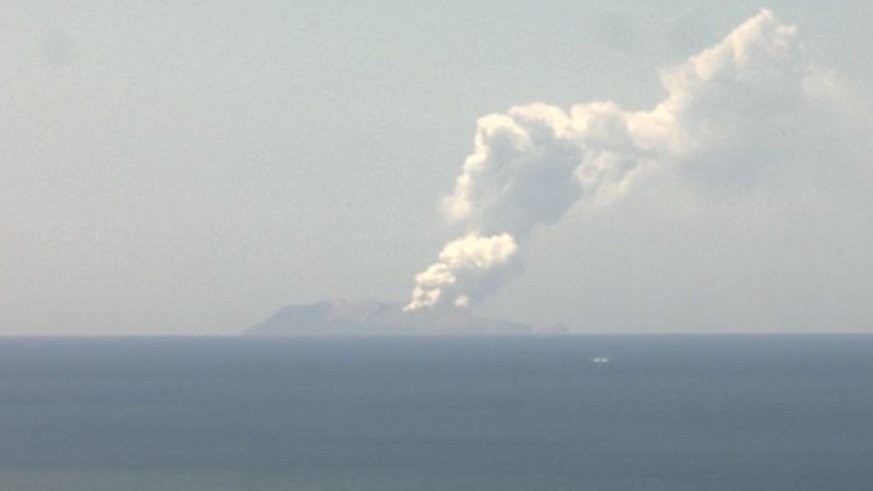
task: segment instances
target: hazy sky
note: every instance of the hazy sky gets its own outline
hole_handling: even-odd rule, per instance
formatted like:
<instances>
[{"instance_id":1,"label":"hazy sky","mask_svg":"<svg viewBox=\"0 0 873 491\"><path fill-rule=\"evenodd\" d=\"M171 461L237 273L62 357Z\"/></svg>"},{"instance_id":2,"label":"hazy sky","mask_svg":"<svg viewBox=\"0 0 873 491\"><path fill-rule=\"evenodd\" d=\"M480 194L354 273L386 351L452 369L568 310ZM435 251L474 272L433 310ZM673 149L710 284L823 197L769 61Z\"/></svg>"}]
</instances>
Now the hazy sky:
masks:
<instances>
[{"instance_id":1,"label":"hazy sky","mask_svg":"<svg viewBox=\"0 0 873 491\"><path fill-rule=\"evenodd\" d=\"M442 246L458 234L442 215L440 201L451 195L465 158L472 152L478 117L538 101L560 107L611 100L627 111L650 111L666 97L658 74L715 45L761 9L758 2L660 2L327 2L147 2L8 0L0 8L0 334L232 334L265 317L282 305L332 298L408 299L417 273L435 261ZM605 206L579 204L557 219L525 229L523 269L474 307L486 315L543 324L564 323L582 332L873 331L873 235L870 125L873 37L869 34L870 2L783 2L767 4L781 23L796 25L796 58L838 86L839 97L816 113L785 107L778 91L755 93L752 112L731 110L732 128L750 128L699 154L693 165L648 177L620 200Z\"/></svg>"}]
</instances>

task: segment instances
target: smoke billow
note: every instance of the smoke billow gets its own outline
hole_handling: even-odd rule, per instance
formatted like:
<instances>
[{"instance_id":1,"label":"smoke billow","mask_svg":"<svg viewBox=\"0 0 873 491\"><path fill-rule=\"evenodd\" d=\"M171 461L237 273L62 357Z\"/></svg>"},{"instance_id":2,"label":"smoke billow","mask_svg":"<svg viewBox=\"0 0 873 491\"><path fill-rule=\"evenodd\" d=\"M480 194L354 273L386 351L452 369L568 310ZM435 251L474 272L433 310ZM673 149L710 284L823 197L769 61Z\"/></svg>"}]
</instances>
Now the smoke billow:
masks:
<instances>
[{"instance_id":1,"label":"smoke billow","mask_svg":"<svg viewBox=\"0 0 873 491\"><path fill-rule=\"evenodd\" d=\"M557 222L578 202L588 206L605 206L622 199L649 173L678 168L720 182L753 180L762 166L778 164L773 147L778 147L781 135L802 133L805 120L838 91L833 78L804 61L793 26L780 23L769 10L761 10L716 45L659 74L667 97L650 111L628 111L609 101L575 105L568 111L541 103L511 108L506 114L491 114L479 119L473 152L466 159L453 191L443 202L447 217L463 229L462 236L447 243L439 253L438 261L414 277L416 284L406 310L445 306L465 307L483 298L520 272L519 250L533 228ZM760 156L775 156L762 165Z\"/></svg>"}]
</instances>

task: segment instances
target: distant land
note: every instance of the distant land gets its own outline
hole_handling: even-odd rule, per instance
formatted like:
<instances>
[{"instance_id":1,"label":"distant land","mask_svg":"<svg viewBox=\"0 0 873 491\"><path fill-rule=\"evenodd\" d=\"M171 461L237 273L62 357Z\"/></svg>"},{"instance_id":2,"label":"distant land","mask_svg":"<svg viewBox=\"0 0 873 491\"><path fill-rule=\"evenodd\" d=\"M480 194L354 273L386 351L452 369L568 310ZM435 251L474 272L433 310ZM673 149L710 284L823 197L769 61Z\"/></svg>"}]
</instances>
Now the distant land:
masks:
<instances>
[{"instance_id":1,"label":"distant land","mask_svg":"<svg viewBox=\"0 0 873 491\"><path fill-rule=\"evenodd\" d=\"M466 308L434 309L404 312L402 302L386 302L371 300L356 302L338 300L317 302L303 305L292 305L283 307L271 317L247 329L245 334L255 336L344 336L367 335L500 335L546 333L560 333L566 330L560 326L536 327L525 323L495 320L479 317Z\"/></svg>"}]
</instances>

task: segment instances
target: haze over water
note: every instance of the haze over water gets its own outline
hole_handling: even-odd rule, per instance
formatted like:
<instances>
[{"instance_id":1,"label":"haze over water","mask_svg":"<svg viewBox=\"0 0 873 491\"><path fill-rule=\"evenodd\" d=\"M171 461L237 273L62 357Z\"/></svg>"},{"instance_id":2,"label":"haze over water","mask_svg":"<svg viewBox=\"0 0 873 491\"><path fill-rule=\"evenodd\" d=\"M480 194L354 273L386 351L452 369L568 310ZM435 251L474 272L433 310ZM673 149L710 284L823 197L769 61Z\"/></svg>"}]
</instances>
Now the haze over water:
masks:
<instances>
[{"instance_id":1,"label":"haze over water","mask_svg":"<svg viewBox=\"0 0 873 491\"><path fill-rule=\"evenodd\" d=\"M586 337L301 339L3 339L0 346L0 488L19 490L390 490L677 490L858 491L873 481L873 338L866 336L737 336Z\"/></svg>"}]
</instances>

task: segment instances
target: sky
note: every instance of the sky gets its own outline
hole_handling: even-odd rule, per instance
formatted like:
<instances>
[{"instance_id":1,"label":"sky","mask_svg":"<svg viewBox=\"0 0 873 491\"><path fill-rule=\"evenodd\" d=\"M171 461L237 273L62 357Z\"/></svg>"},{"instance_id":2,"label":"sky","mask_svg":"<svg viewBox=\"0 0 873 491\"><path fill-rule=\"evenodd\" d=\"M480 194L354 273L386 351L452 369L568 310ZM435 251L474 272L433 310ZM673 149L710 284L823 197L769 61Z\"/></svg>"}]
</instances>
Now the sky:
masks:
<instances>
[{"instance_id":1,"label":"sky","mask_svg":"<svg viewBox=\"0 0 873 491\"><path fill-rule=\"evenodd\" d=\"M543 325L563 324L576 332L873 332L873 251L870 121L873 41L866 21L873 13L870 2L770 2L775 31L753 49L753 68L728 66L730 78L689 81L690 58L716 48L738 27L760 15L762 4L740 1L713 8L708 2L336 2L146 2L9 0L0 11L0 335L232 335L270 315L281 306L335 298L413 301L424 272L441 263L456 275L453 303L489 316ZM691 103L669 103L669 132L584 133L574 130L533 150L566 152L499 157L500 131L514 120L525 131L581 120L657 122L658 107L687 95ZM571 177L527 180L529 165L551 158L616 160L592 187L583 186L576 167L560 167ZM473 258L501 267L465 274L439 252L466 251L474 242L492 252ZM467 191L457 184L480 149L494 173L475 174ZM548 198L548 213L520 220L526 197ZM499 194L506 181L525 193Z\"/></svg>"}]
</instances>

